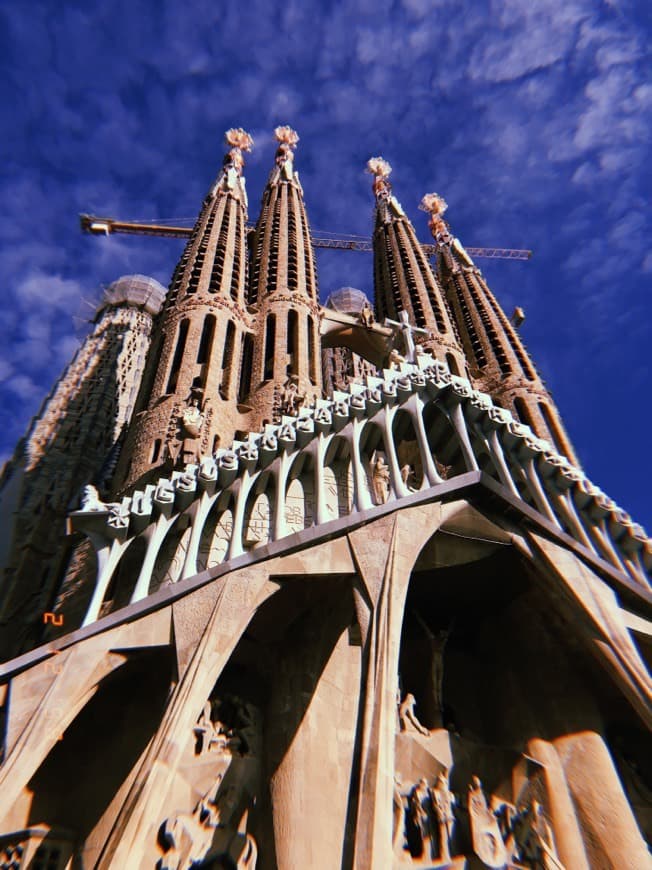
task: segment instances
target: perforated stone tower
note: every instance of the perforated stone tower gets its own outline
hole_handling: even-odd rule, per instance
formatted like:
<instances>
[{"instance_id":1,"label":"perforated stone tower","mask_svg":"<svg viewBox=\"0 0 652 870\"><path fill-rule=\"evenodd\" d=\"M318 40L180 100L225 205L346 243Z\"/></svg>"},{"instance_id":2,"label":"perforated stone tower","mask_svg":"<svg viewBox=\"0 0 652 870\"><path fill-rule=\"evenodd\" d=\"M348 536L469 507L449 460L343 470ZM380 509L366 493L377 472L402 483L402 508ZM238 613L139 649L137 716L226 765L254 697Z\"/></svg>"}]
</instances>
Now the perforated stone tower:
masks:
<instances>
[{"instance_id":1,"label":"perforated stone tower","mask_svg":"<svg viewBox=\"0 0 652 870\"><path fill-rule=\"evenodd\" d=\"M410 323L427 333L420 340L422 347L447 364L453 374L464 375L466 361L443 293L433 274L424 251L418 241L413 227L400 204L392 192L388 178L392 168L381 158L371 158L366 168L374 177L373 189L376 202L373 238L374 260L374 282L376 315L381 324L388 317L396 322L401 312L406 312Z\"/></svg>"},{"instance_id":2,"label":"perforated stone tower","mask_svg":"<svg viewBox=\"0 0 652 870\"><path fill-rule=\"evenodd\" d=\"M454 238L442 217L448 206L438 194L428 194L423 199L420 207L430 214L430 228L438 247L437 258L437 273L458 326L467 360L470 378L477 388L490 394L497 403L513 412L518 420L527 425L540 437L548 440L561 453L577 465L578 461L555 405L518 333L506 316L487 284L480 270L474 263L458 239Z\"/></svg>"},{"instance_id":3,"label":"perforated stone tower","mask_svg":"<svg viewBox=\"0 0 652 870\"><path fill-rule=\"evenodd\" d=\"M36 643L42 622L34 616L51 608L75 542L66 538L66 517L70 509L78 506L82 487L90 483L104 489L110 479L121 448L126 426L131 418L150 341L153 319L162 307L166 290L155 280L138 274L120 278L106 289L96 313L94 327L53 389L4 471L0 489L0 501L3 519L0 600L0 653L4 658Z\"/></svg>"},{"instance_id":4,"label":"perforated stone tower","mask_svg":"<svg viewBox=\"0 0 652 870\"><path fill-rule=\"evenodd\" d=\"M281 126L275 167L266 186L245 275L246 205L241 155L251 140L242 130L229 131L226 163L207 199L153 331L154 342L111 497L92 488L68 518L70 541L83 541L84 569L72 593L50 598L52 613L34 611L57 587L41 584L30 560L12 586L37 600L25 610L33 625L50 616L48 643L36 638L0 667L0 869L191 870L201 867L246 870L388 870L649 868L652 812L649 734L652 724L652 684L647 667L652 643L652 542L637 524L568 459L569 450L539 406L550 398L481 275L443 223L441 198L425 198L439 247L440 290L406 216L389 189L385 161L372 160L377 202L374 242L377 316L397 323L381 325L352 289L342 291L340 306L319 309L312 249L301 189L293 164L294 130ZM51 398L22 455L47 455L35 500L113 469L112 446L133 402L123 363L140 372L138 357L153 314L119 281L89 343ZM321 395L320 351L345 347L368 360L356 376ZM79 434L77 462L42 441L44 433ZM89 401L76 406L70 397L87 382ZM105 338L117 324L125 341ZM94 363L114 384L95 378Z\"/></svg>"},{"instance_id":5,"label":"perforated stone tower","mask_svg":"<svg viewBox=\"0 0 652 870\"><path fill-rule=\"evenodd\" d=\"M128 443L116 475L114 488L121 489L164 466L173 467L180 462L191 462L216 449L222 442L229 443L240 423L238 404L247 388L251 367L251 337L252 319L248 311L246 294L247 254L246 232L247 208L243 152L253 147L251 137L241 129L227 131L226 140L230 147L218 176L208 193L187 245L174 273L165 306L153 340L154 345L144 377L139 419L129 432Z\"/></svg>"},{"instance_id":6,"label":"perforated stone tower","mask_svg":"<svg viewBox=\"0 0 652 870\"><path fill-rule=\"evenodd\" d=\"M250 305L256 306L258 327L253 342L253 382L250 401L255 410L251 425L260 426L264 420L271 421L275 394L281 386L294 384L298 395L321 397L321 373L319 347L319 299L313 246L298 172L294 167L294 150L298 141L297 133L289 127L278 127L275 131L278 147L273 168L263 194L260 213L251 244Z\"/></svg>"}]
</instances>

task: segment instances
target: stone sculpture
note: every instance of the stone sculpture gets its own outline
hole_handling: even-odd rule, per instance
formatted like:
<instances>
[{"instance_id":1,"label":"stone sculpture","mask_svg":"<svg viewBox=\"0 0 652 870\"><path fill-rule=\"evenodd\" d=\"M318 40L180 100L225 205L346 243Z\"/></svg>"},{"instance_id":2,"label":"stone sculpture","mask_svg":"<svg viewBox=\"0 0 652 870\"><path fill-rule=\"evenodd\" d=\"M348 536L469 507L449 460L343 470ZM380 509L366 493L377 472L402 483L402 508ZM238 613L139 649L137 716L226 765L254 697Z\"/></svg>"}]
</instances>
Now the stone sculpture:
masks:
<instances>
[{"instance_id":1,"label":"stone sculpture","mask_svg":"<svg viewBox=\"0 0 652 870\"><path fill-rule=\"evenodd\" d=\"M429 858L433 857L432 818L432 802L427 780L422 777L417 784L413 787L409 795L408 802L409 836L410 850L413 857L422 857Z\"/></svg>"},{"instance_id":2,"label":"stone sculpture","mask_svg":"<svg viewBox=\"0 0 652 870\"><path fill-rule=\"evenodd\" d=\"M431 683L434 704L438 719L436 727L443 727L443 687L444 665L444 650L452 629L437 631L435 634L415 610L414 615L429 640L431 653Z\"/></svg>"},{"instance_id":3,"label":"stone sculpture","mask_svg":"<svg viewBox=\"0 0 652 870\"><path fill-rule=\"evenodd\" d=\"M488 806L481 782L477 776L473 775L468 794L468 807L472 844L474 852L489 868L503 868L507 859L506 851L497 819Z\"/></svg>"},{"instance_id":4,"label":"stone sculpture","mask_svg":"<svg viewBox=\"0 0 652 870\"><path fill-rule=\"evenodd\" d=\"M438 776L434 786L431 790L431 799L438 830L438 853L440 861L449 861L455 818L453 810L456 799L449 787L448 770L443 770Z\"/></svg>"},{"instance_id":5,"label":"stone sculpture","mask_svg":"<svg viewBox=\"0 0 652 870\"><path fill-rule=\"evenodd\" d=\"M373 491L376 505L386 504L389 496L390 473L389 468L380 454L377 454L372 469Z\"/></svg>"},{"instance_id":6,"label":"stone sculpture","mask_svg":"<svg viewBox=\"0 0 652 870\"><path fill-rule=\"evenodd\" d=\"M413 729L423 736L429 736L431 731L422 725L415 714L414 709L416 702L414 695L409 692L400 704L399 709L399 721L401 731L408 731Z\"/></svg>"}]
</instances>

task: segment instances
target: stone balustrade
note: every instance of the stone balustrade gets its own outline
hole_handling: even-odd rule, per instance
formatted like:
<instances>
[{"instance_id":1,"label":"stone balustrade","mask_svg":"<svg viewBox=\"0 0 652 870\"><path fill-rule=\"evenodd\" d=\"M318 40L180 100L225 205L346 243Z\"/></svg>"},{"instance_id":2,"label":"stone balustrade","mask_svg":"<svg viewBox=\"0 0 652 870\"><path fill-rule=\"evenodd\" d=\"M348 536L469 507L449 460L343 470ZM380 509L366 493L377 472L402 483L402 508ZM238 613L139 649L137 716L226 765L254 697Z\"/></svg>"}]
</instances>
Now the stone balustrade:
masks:
<instances>
[{"instance_id":1,"label":"stone balustrade","mask_svg":"<svg viewBox=\"0 0 652 870\"><path fill-rule=\"evenodd\" d=\"M87 534L97 553L98 571L94 592L83 625L97 621L111 580L132 547L141 540L134 584L130 604L141 600L161 586L184 579L240 555L251 548L330 521L433 488L468 471L482 471L592 554L649 591L652 566L652 542L638 525L579 470L504 409L428 355L420 355L416 365L405 364L342 390L257 433L176 472L114 504L94 506L69 515L71 529Z\"/></svg>"}]
</instances>

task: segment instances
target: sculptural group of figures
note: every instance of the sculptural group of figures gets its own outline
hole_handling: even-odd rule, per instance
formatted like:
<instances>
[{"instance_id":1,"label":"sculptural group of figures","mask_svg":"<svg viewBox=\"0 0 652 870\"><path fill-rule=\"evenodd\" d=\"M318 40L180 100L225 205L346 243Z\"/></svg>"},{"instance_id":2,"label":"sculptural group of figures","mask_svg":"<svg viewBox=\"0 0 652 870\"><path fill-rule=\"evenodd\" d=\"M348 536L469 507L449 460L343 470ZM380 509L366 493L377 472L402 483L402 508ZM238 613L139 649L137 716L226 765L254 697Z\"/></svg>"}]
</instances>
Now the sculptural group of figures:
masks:
<instances>
[{"instance_id":1,"label":"sculptural group of figures","mask_svg":"<svg viewBox=\"0 0 652 870\"><path fill-rule=\"evenodd\" d=\"M393 840L394 854L401 863L426 863L448 864L452 856L473 853L491 868L520 867L535 870L564 870L555 848L553 833L540 804L534 799L519 807L492 794L488 802L479 777L473 776L466 795L455 794L450 790L448 770L443 769L431 785L424 777L405 791L399 779L395 779L393 809L394 817Z\"/></svg>"},{"instance_id":2,"label":"sculptural group of figures","mask_svg":"<svg viewBox=\"0 0 652 870\"><path fill-rule=\"evenodd\" d=\"M202 763L214 761L220 771L216 773L212 767L214 782L190 812L179 811L168 817L161 826L159 833L159 843L164 853L157 865L157 870L191 870L199 867L232 868L236 870L255 870L258 852L255 838L246 830L249 811L254 799L238 777L226 774L236 759L245 756L254 757L258 755L259 717L255 707L238 697L228 695L220 700L208 698L193 728L195 740L194 756Z\"/></svg>"}]
</instances>

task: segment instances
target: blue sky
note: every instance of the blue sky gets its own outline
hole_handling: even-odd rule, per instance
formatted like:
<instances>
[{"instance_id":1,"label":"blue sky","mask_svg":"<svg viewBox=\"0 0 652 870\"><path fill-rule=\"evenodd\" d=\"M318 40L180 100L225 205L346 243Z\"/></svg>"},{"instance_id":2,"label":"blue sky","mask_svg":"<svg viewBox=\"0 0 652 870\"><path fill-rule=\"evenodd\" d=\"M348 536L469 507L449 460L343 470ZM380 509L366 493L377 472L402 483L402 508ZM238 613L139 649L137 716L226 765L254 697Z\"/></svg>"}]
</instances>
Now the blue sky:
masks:
<instances>
[{"instance_id":1,"label":"blue sky","mask_svg":"<svg viewBox=\"0 0 652 870\"><path fill-rule=\"evenodd\" d=\"M652 528L650 437L651 188L652 83L650 57L652 14L649 3L560 0L364 0L343 3L189 0L112 1L6 0L0 3L1 229L4 310L0 322L0 457L7 458L41 400L78 345L101 286L128 272L144 272L167 284L182 242L138 237L92 238L79 234L78 213L84 211L130 219L193 218L221 163L224 129L243 125L256 139L245 169L253 220L273 154L272 129L289 122L301 134L297 158L313 230L369 234L373 201L365 161L379 153L392 163L394 191L426 241L426 216L416 209L422 194L435 190L447 198L452 229L467 245L532 248L535 256L529 263L477 261L508 314L520 304L528 315L521 332L556 401L588 476L648 528ZM321 298L342 284L372 291L371 258L362 253L324 252L319 255Z\"/></svg>"}]
</instances>

